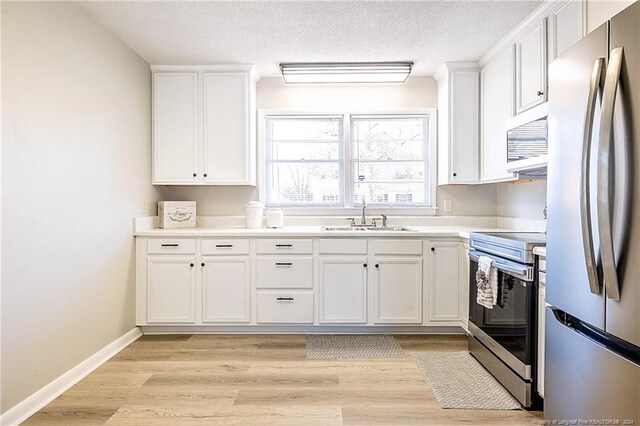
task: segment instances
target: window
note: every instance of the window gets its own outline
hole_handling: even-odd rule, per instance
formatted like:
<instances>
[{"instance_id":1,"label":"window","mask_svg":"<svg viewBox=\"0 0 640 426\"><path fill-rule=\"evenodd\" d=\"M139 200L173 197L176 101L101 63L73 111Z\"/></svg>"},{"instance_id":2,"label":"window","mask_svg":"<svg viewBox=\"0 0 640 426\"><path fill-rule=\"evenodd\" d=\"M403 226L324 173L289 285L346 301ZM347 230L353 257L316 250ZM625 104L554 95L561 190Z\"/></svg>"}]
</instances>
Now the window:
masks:
<instances>
[{"instance_id":1,"label":"window","mask_svg":"<svg viewBox=\"0 0 640 426\"><path fill-rule=\"evenodd\" d=\"M430 165L433 132L430 128L431 114L339 115L285 115L267 114L264 119L265 163L265 205L270 206L297 207L359 207L364 199L368 204L381 207L432 207L434 179Z\"/></svg>"},{"instance_id":2,"label":"window","mask_svg":"<svg viewBox=\"0 0 640 426\"><path fill-rule=\"evenodd\" d=\"M363 196L369 204L404 205L430 206L429 169L429 121L427 116L390 116L352 116L351 121L351 145L352 193L354 197L354 203L361 202Z\"/></svg>"},{"instance_id":3,"label":"window","mask_svg":"<svg viewBox=\"0 0 640 426\"><path fill-rule=\"evenodd\" d=\"M267 116L265 121L267 205L296 206L314 205L319 206L343 206L344 195L343 188L343 116Z\"/></svg>"}]
</instances>

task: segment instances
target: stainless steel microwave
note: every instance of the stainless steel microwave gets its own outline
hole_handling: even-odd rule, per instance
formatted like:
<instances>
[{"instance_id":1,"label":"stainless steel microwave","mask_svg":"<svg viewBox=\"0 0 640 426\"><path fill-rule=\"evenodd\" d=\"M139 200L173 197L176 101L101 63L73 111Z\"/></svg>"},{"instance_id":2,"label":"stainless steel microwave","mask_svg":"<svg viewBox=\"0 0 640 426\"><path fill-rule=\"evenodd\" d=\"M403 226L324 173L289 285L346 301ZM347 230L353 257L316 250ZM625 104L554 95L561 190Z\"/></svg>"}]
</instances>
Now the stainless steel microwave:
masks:
<instances>
[{"instance_id":1,"label":"stainless steel microwave","mask_svg":"<svg viewBox=\"0 0 640 426\"><path fill-rule=\"evenodd\" d=\"M548 150L547 139L547 104L545 103L522 113L509 120L507 124L507 169L510 172L527 173L537 172L546 175L547 157Z\"/></svg>"}]
</instances>

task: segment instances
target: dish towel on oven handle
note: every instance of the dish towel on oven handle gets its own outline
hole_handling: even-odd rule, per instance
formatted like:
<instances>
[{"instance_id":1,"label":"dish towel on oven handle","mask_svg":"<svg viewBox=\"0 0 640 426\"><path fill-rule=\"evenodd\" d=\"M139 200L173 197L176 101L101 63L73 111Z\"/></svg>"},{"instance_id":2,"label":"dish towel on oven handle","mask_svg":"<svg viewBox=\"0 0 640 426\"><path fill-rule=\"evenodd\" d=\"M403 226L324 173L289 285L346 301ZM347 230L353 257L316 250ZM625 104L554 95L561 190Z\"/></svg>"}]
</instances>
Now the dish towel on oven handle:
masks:
<instances>
[{"instance_id":1,"label":"dish towel on oven handle","mask_svg":"<svg viewBox=\"0 0 640 426\"><path fill-rule=\"evenodd\" d=\"M492 266L493 262L491 258L484 256L480 256L478 260L478 270L476 273L477 295L476 302L481 305L489 309L493 309L497 301L498 285L498 269Z\"/></svg>"}]
</instances>

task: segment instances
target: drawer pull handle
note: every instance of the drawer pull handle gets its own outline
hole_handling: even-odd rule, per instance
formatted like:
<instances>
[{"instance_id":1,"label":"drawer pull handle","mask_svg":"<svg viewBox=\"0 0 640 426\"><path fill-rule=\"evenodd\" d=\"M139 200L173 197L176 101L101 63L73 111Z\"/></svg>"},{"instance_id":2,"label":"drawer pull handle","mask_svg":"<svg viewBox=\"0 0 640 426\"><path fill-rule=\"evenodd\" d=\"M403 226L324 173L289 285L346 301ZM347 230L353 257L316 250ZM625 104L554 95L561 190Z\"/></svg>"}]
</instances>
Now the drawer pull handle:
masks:
<instances>
[{"instance_id":1,"label":"drawer pull handle","mask_svg":"<svg viewBox=\"0 0 640 426\"><path fill-rule=\"evenodd\" d=\"M368 264L366 263L364 263L363 266L365 268L367 268Z\"/></svg>"},{"instance_id":2,"label":"drawer pull handle","mask_svg":"<svg viewBox=\"0 0 640 426\"><path fill-rule=\"evenodd\" d=\"M375 266L374 264L375 268L379 268L379 264L375 264Z\"/></svg>"},{"instance_id":3,"label":"drawer pull handle","mask_svg":"<svg viewBox=\"0 0 640 426\"><path fill-rule=\"evenodd\" d=\"M290 248L294 245L290 244L276 244L275 247L278 248Z\"/></svg>"},{"instance_id":4,"label":"drawer pull handle","mask_svg":"<svg viewBox=\"0 0 640 426\"><path fill-rule=\"evenodd\" d=\"M276 262L275 265L278 266L291 266L294 265L290 262Z\"/></svg>"},{"instance_id":5,"label":"drawer pull handle","mask_svg":"<svg viewBox=\"0 0 640 426\"><path fill-rule=\"evenodd\" d=\"M277 297L276 300L279 301L292 301L295 299L292 297Z\"/></svg>"},{"instance_id":6,"label":"drawer pull handle","mask_svg":"<svg viewBox=\"0 0 640 426\"><path fill-rule=\"evenodd\" d=\"M218 248L231 248L234 246L231 244L216 244L215 247Z\"/></svg>"},{"instance_id":7,"label":"drawer pull handle","mask_svg":"<svg viewBox=\"0 0 640 426\"><path fill-rule=\"evenodd\" d=\"M177 243L168 243L164 244L161 244L161 247L177 247L180 245Z\"/></svg>"},{"instance_id":8,"label":"drawer pull handle","mask_svg":"<svg viewBox=\"0 0 640 426\"><path fill-rule=\"evenodd\" d=\"M194 263L190 263L190 267L194 268L193 267L195 266Z\"/></svg>"}]
</instances>

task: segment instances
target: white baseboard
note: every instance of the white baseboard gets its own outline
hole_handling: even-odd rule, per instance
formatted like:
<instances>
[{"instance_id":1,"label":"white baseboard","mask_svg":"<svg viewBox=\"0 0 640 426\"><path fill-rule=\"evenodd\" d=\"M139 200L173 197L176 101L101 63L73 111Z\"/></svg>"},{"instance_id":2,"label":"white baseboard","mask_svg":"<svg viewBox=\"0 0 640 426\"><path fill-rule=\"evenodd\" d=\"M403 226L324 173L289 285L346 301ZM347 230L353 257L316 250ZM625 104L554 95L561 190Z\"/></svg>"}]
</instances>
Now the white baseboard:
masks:
<instances>
[{"instance_id":1,"label":"white baseboard","mask_svg":"<svg viewBox=\"0 0 640 426\"><path fill-rule=\"evenodd\" d=\"M18 425L34 414L67 390L82 379L130 344L139 338L142 334L141 330L136 327L131 330L76 366L25 399L4 413L0 417L0 425Z\"/></svg>"}]
</instances>

